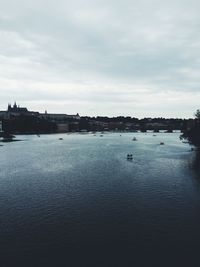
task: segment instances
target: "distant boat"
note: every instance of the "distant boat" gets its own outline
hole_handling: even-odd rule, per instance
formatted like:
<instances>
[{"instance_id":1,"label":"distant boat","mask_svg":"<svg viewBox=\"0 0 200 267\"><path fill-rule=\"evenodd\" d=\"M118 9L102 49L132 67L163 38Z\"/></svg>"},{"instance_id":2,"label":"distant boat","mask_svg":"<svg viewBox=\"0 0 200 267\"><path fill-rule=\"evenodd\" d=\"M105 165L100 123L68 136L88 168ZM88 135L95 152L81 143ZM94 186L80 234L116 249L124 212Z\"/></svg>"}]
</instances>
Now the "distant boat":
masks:
<instances>
[{"instance_id":1,"label":"distant boat","mask_svg":"<svg viewBox=\"0 0 200 267\"><path fill-rule=\"evenodd\" d=\"M103 137L102 133L100 136L101 137Z\"/></svg>"},{"instance_id":2,"label":"distant boat","mask_svg":"<svg viewBox=\"0 0 200 267\"><path fill-rule=\"evenodd\" d=\"M131 140L133 141L137 141L137 138L135 137Z\"/></svg>"},{"instance_id":3,"label":"distant boat","mask_svg":"<svg viewBox=\"0 0 200 267\"><path fill-rule=\"evenodd\" d=\"M160 142L160 145L164 145L164 142Z\"/></svg>"},{"instance_id":4,"label":"distant boat","mask_svg":"<svg viewBox=\"0 0 200 267\"><path fill-rule=\"evenodd\" d=\"M63 138L59 138L59 140L63 140Z\"/></svg>"},{"instance_id":5,"label":"distant boat","mask_svg":"<svg viewBox=\"0 0 200 267\"><path fill-rule=\"evenodd\" d=\"M133 155L131 154L127 154L127 160L132 160L133 159Z\"/></svg>"},{"instance_id":6,"label":"distant boat","mask_svg":"<svg viewBox=\"0 0 200 267\"><path fill-rule=\"evenodd\" d=\"M3 142L11 142L15 140L12 140L16 137L15 136L9 133L3 133L2 137L3 137L2 143Z\"/></svg>"}]
</instances>

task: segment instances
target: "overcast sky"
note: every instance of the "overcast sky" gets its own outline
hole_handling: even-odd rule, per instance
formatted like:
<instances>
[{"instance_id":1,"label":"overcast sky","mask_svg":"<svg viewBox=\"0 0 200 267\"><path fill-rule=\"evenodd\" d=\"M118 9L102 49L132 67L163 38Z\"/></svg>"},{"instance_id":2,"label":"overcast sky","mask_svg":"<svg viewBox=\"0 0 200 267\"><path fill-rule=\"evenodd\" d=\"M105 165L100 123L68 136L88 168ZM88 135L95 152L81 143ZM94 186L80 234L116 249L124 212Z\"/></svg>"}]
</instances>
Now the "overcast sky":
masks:
<instances>
[{"instance_id":1,"label":"overcast sky","mask_svg":"<svg viewBox=\"0 0 200 267\"><path fill-rule=\"evenodd\" d=\"M192 117L196 109L200 107L200 0L171 0L165 1L135 0L50 0L0 0L0 110L6 109L8 101L12 103L16 100L21 106L26 106L31 110L68 113L73 114L78 112L82 115L102 115L115 116L120 115L140 117Z\"/></svg>"}]
</instances>

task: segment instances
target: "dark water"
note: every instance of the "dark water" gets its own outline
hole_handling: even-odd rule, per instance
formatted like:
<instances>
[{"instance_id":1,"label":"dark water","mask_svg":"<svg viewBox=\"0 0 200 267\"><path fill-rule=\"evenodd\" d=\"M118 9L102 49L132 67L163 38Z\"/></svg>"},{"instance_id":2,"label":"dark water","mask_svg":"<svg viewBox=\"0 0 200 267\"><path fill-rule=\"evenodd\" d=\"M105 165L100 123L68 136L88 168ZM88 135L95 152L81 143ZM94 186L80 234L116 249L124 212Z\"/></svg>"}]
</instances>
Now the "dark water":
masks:
<instances>
[{"instance_id":1,"label":"dark water","mask_svg":"<svg viewBox=\"0 0 200 267\"><path fill-rule=\"evenodd\" d=\"M104 134L104 136L88 134L82 135L75 134L65 135L21 136L22 142L7 143L0 147L0 266L81 266L180 266L200 266L199 260L200 240L200 181L198 169L198 159L187 144L183 144L179 139L179 133L169 134L161 133L154 137L152 133L145 134L141 133L133 134ZM126 161L127 153L133 153L133 161ZM164 146L158 145L162 141L166 142ZM132 141L133 136L137 137L138 141ZM60 136L64 140L57 140Z\"/></svg>"}]
</instances>

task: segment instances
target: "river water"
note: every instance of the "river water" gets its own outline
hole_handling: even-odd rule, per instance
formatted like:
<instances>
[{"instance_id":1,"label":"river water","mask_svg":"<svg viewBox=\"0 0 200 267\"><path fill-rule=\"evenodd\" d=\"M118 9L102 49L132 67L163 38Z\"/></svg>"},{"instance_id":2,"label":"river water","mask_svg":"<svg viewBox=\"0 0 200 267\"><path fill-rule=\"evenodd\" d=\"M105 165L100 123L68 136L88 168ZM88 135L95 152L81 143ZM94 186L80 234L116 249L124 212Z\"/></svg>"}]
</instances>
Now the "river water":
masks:
<instances>
[{"instance_id":1,"label":"river water","mask_svg":"<svg viewBox=\"0 0 200 267\"><path fill-rule=\"evenodd\" d=\"M198 254L200 247L200 177L194 166L196 152L191 150L190 145L181 142L179 138L180 133L167 134L159 133L155 136L151 133L109 133L103 134L67 134L32 136L18 136L19 142L4 143L0 148L0 266L6 267L15 266L40 266L88 266L99 267L110 266L199 266ZM126 160L127 153L133 154L133 160ZM131 141L135 135L138 141ZM164 145L159 144L164 141Z\"/></svg>"}]
</instances>

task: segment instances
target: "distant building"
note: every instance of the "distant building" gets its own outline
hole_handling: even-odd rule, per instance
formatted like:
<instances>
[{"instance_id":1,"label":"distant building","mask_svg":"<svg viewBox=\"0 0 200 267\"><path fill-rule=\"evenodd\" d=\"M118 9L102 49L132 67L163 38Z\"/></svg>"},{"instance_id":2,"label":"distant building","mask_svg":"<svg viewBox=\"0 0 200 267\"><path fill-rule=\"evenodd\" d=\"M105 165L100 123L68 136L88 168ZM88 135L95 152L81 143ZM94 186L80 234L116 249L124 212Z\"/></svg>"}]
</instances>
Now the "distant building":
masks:
<instances>
[{"instance_id":1,"label":"distant building","mask_svg":"<svg viewBox=\"0 0 200 267\"><path fill-rule=\"evenodd\" d=\"M27 117L25 118L30 117L30 120L35 121L41 122L41 120L44 126L47 122L56 124L57 126L57 131L60 132L67 132L70 130L68 129L76 130L80 128L75 124L77 123L79 124L80 119L81 119L78 113L75 115L61 114L51 113L47 113L47 111L44 112L46 113L42 113L31 111L30 111L25 107L21 107L15 102L13 106L9 103L6 111L0 111L0 121L2 120L6 120L8 125L10 120L15 120L16 118L20 119L20 117Z\"/></svg>"},{"instance_id":2,"label":"distant building","mask_svg":"<svg viewBox=\"0 0 200 267\"><path fill-rule=\"evenodd\" d=\"M80 117L78 113L75 115L61 114L47 113L47 111L44 113L40 113L39 116L40 118L47 119L54 121L63 121L76 120L80 120Z\"/></svg>"},{"instance_id":3,"label":"distant building","mask_svg":"<svg viewBox=\"0 0 200 267\"><path fill-rule=\"evenodd\" d=\"M8 119L9 117L9 113L6 111L0 111L0 119Z\"/></svg>"},{"instance_id":4,"label":"distant building","mask_svg":"<svg viewBox=\"0 0 200 267\"><path fill-rule=\"evenodd\" d=\"M46 113L41 113L39 114L39 118L54 122L57 124L57 131L62 133L67 132L70 130L68 129L75 130L79 128L75 125L75 123L80 121L80 117L78 113L75 115L61 114L47 113L47 111L44 112Z\"/></svg>"},{"instance_id":5,"label":"distant building","mask_svg":"<svg viewBox=\"0 0 200 267\"><path fill-rule=\"evenodd\" d=\"M69 130L69 124L67 123L57 123L57 132L62 133L68 132Z\"/></svg>"},{"instance_id":6,"label":"distant building","mask_svg":"<svg viewBox=\"0 0 200 267\"><path fill-rule=\"evenodd\" d=\"M75 115L61 114L51 113L47 113L47 111L44 112L46 113L42 113L31 111L30 111L25 107L20 107L18 104L17 106L16 101L13 106L10 104L8 104L8 106L7 111L0 111L0 118L7 119L11 118L10 117L22 115L29 116L37 116L38 118L51 120L52 121L58 121L60 122L72 120L80 120L80 117L78 113Z\"/></svg>"},{"instance_id":7,"label":"distant building","mask_svg":"<svg viewBox=\"0 0 200 267\"><path fill-rule=\"evenodd\" d=\"M9 103L6 111L0 111L0 118L3 119L10 119L12 117L17 117L21 115L30 116L38 116L40 112L28 111L28 109L24 107L20 107L20 106L16 104L16 101L13 106L10 104Z\"/></svg>"},{"instance_id":8,"label":"distant building","mask_svg":"<svg viewBox=\"0 0 200 267\"><path fill-rule=\"evenodd\" d=\"M19 106L17 106L16 101L13 106L12 108L11 104L8 104L8 108L7 111L13 113L27 113L28 112L27 108L23 108Z\"/></svg>"}]
</instances>

